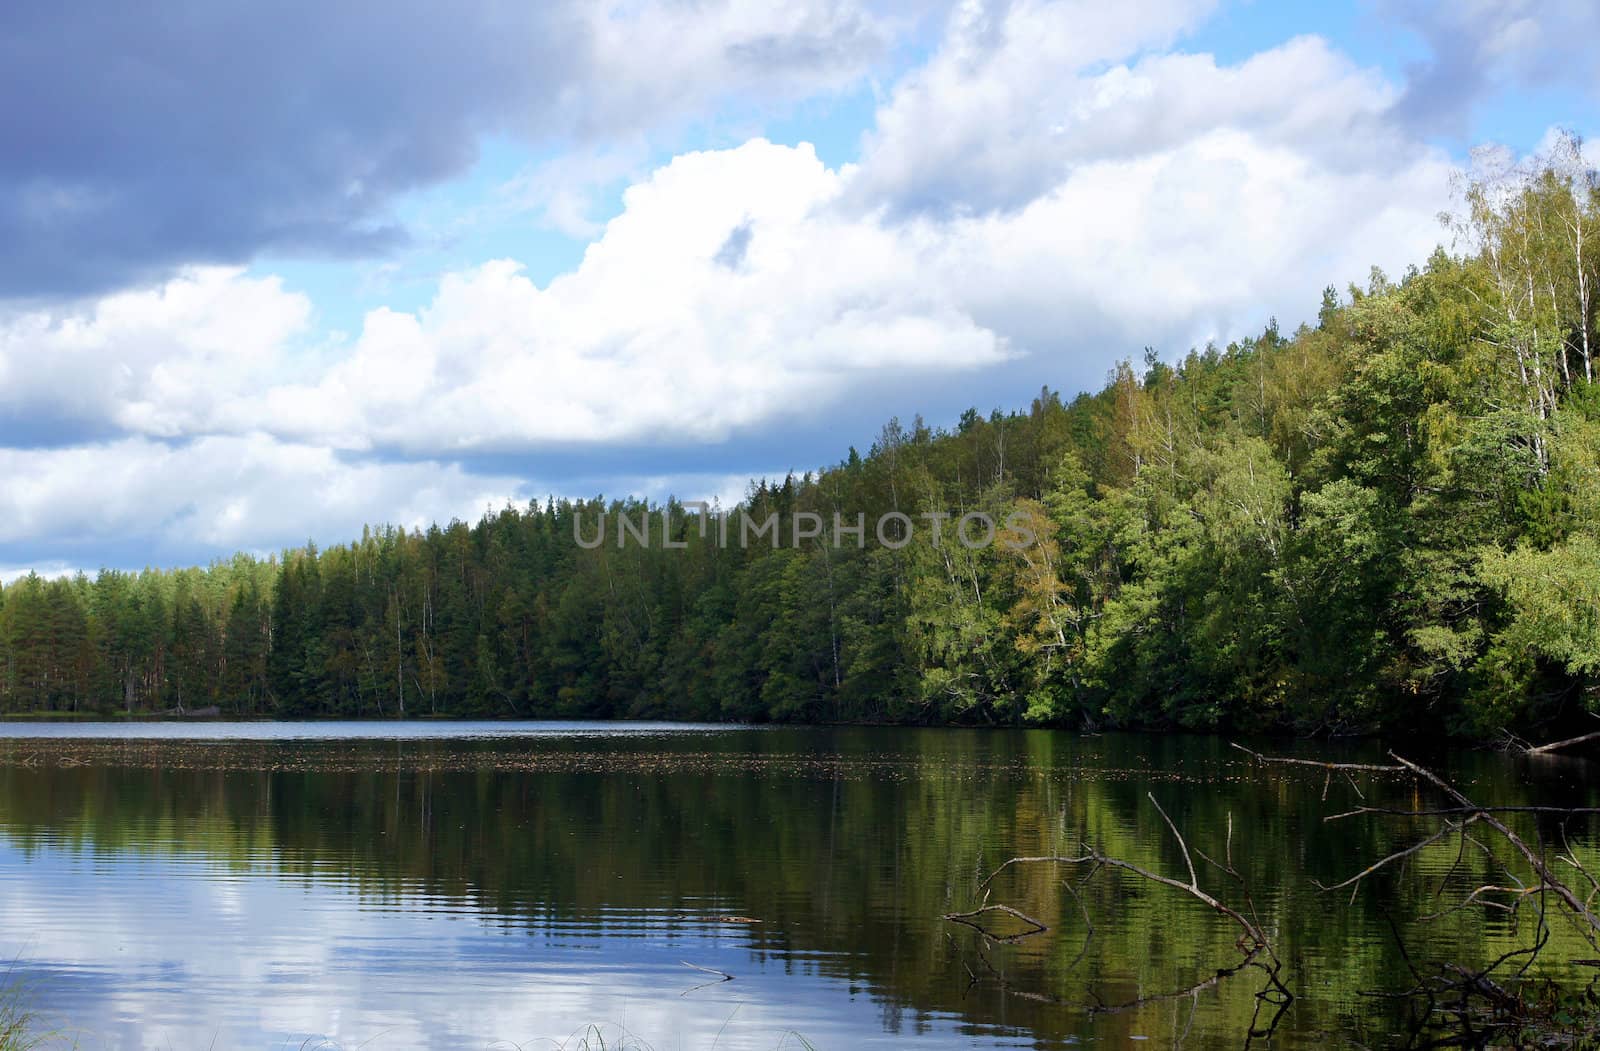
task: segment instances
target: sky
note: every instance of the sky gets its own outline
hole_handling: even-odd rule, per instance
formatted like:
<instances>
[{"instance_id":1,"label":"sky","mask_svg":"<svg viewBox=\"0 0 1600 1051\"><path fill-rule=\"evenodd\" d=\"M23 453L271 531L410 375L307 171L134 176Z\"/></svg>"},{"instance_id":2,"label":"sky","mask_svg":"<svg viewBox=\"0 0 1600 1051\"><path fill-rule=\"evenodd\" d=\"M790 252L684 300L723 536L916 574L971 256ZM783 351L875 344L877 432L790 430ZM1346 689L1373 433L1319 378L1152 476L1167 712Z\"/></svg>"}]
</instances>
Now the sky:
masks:
<instances>
[{"instance_id":1,"label":"sky","mask_svg":"<svg viewBox=\"0 0 1600 1051\"><path fill-rule=\"evenodd\" d=\"M1463 170L1534 156L1556 133L1600 130L1600 68L1580 51L1600 36L1600 9L1586 0L1353 0L1307 5L1248 0L1041 0L923 5L900 0L654 0L344 4L181 0L155 6L10 0L0 21L0 575L186 564L356 538L365 523L418 527L555 495L737 500L750 478L816 469L869 447L890 417L949 427L964 409L1024 408L1043 385L1072 396L1149 346L1165 357L1315 317L1322 290L1421 262L1449 238L1438 217L1454 206Z\"/></svg>"}]
</instances>

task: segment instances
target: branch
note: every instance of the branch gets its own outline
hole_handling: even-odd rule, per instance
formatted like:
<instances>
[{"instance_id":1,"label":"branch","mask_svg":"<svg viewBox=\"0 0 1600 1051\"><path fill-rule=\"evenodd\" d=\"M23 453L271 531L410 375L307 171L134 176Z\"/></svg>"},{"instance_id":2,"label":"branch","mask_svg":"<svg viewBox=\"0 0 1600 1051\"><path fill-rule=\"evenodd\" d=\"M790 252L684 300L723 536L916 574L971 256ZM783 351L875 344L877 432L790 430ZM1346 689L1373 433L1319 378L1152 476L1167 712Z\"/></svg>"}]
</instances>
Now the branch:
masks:
<instances>
[{"instance_id":1,"label":"branch","mask_svg":"<svg viewBox=\"0 0 1600 1051\"><path fill-rule=\"evenodd\" d=\"M1480 807L1453 786L1432 772L1407 760L1391 751L1389 756L1435 786L1462 806L1474 809L1474 819L1482 821L1499 834L1525 859L1533 871L1572 911L1575 916L1590 927L1584 934L1591 944L1600 944L1596 934L1600 932L1600 918L1561 881L1554 874L1541 856L1530 848L1523 840L1490 812Z\"/></svg>"},{"instance_id":2,"label":"branch","mask_svg":"<svg viewBox=\"0 0 1600 1051\"><path fill-rule=\"evenodd\" d=\"M1014 865L1025 864L1056 864L1077 865L1090 863L1125 870L1150 881L1184 892L1237 924L1243 932L1242 940L1247 937L1256 949L1264 948L1277 959L1270 946L1270 941L1257 923L1200 888L1188 846L1168 815L1150 794L1151 800L1179 843L1191 880L1187 883L1158 874L1133 863L1106 855L1091 847L1085 854L1073 856L1025 856L1008 859L986 877L977 887L980 892L984 891L1000 873ZM1229 851L1231 856L1231 816Z\"/></svg>"},{"instance_id":3,"label":"branch","mask_svg":"<svg viewBox=\"0 0 1600 1051\"><path fill-rule=\"evenodd\" d=\"M1547 754L1573 746L1600 739L1600 731L1596 731L1570 739L1554 742L1539 746L1527 748L1526 755L1540 755Z\"/></svg>"},{"instance_id":4,"label":"branch","mask_svg":"<svg viewBox=\"0 0 1600 1051\"><path fill-rule=\"evenodd\" d=\"M1600 807L1562 807L1529 805L1487 806L1463 806L1422 809L1400 809L1364 805L1351 810L1324 816L1321 820L1328 822L1368 814L1415 817L1442 817L1483 813L1523 813L1567 815L1600 814Z\"/></svg>"},{"instance_id":5,"label":"branch","mask_svg":"<svg viewBox=\"0 0 1600 1051\"><path fill-rule=\"evenodd\" d=\"M1080 856L1020 856L1009 859L1003 863L980 882L977 889L980 892L986 890L991 882L1010 866L1021 864L1047 863L1064 864L1083 864L1102 860L1093 852Z\"/></svg>"},{"instance_id":6,"label":"branch","mask_svg":"<svg viewBox=\"0 0 1600 1051\"><path fill-rule=\"evenodd\" d=\"M1356 884L1391 863L1408 857L1451 834L1459 831L1476 819L1477 814L1460 823L1447 823L1444 828L1409 847L1388 855L1352 876L1336 884L1326 885L1313 879L1320 890L1327 891L1335 890Z\"/></svg>"},{"instance_id":7,"label":"branch","mask_svg":"<svg viewBox=\"0 0 1600 1051\"><path fill-rule=\"evenodd\" d=\"M709 974L717 976L714 980L702 983L680 992L680 997L686 996L701 989L711 986L734 980L734 976L726 972L714 968L710 968L694 964L687 961L680 961L683 966Z\"/></svg>"},{"instance_id":8,"label":"branch","mask_svg":"<svg viewBox=\"0 0 1600 1051\"><path fill-rule=\"evenodd\" d=\"M1333 763L1316 760L1269 756L1254 751L1234 742L1230 742L1230 746L1250 756L1258 762L1266 764L1276 764L1306 766L1329 771L1355 771L1397 773L1404 771L1404 767L1397 765L1349 763Z\"/></svg>"},{"instance_id":9,"label":"branch","mask_svg":"<svg viewBox=\"0 0 1600 1051\"><path fill-rule=\"evenodd\" d=\"M1186 843L1173 822L1151 792L1147 792L1147 796L1160 814L1177 841L1184 858L1190 877L1189 888L1193 891L1198 891L1198 878Z\"/></svg>"},{"instance_id":10,"label":"branch","mask_svg":"<svg viewBox=\"0 0 1600 1051\"><path fill-rule=\"evenodd\" d=\"M994 941L1005 943L1012 943L1048 930L1048 926L1015 908L1002 904L985 905L973 911L944 914L944 919L973 928ZM991 912L1002 912L1030 925L1032 929L1005 936L996 935L979 923L974 922L975 918Z\"/></svg>"}]
</instances>

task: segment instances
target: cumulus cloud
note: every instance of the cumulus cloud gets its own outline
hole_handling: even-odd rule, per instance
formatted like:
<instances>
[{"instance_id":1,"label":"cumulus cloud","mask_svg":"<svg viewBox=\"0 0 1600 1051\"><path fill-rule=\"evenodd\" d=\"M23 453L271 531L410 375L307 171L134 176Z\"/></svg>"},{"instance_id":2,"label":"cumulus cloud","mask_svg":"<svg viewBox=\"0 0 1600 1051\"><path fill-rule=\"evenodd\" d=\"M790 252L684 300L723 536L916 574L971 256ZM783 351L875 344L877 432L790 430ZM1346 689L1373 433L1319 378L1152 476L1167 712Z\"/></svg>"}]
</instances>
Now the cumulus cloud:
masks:
<instances>
[{"instance_id":1,"label":"cumulus cloud","mask_svg":"<svg viewBox=\"0 0 1600 1051\"><path fill-rule=\"evenodd\" d=\"M381 309L369 313L358 336L324 369L313 354L294 355L284 342L304 325L307 304L275 283L221 270L191 273L156 291L113 295L82 316L27 315L0 328L0 370L32 376L13 396L15 403L110 419L124 432L161 437L254 430L356 450L384 448L429 456L518 449L541 443L605 443L632 440L707 441L790 414L815 410L853 384L914 372L967 371L1005 360L1004 340L974 324L927 275L927 262L943 246L935 237L859 221L830 209L842 183L807 147L787 148L757 140L735 149L683 155L625 193L623 212L589 248L580 266L540 289L507 259L444 278L430 306L415 313ZM208 338L211 331L249 333L249 338L227 348Z\"/></svg>"},{"instance_id":2,"label":"cumulus cloud","mask_svg":"<svg viewBox=\"0 0 1600 1051\"><path fill-rule=\"evenodd\" d=\"M140 438L59 449L0 449L0 550L26 542L49 544L61 537L88 544L130 543L148 550L269 550L306 541L308 528L343 540L353 536L376 518L408 528L456 517L473 520L486 508L525 496L524 483L513 478L473 476L454 466L431 463L351 462L324 447L283 442L261 434L207 437L176 445Z\"/></svg>"},{"instance_id":3,"label":"cumulus cloud","mask_svg":"<svg viewBox=\"0 0 1600 1051\"><path fill-rule=\"evenodd\" d=\"M86 305L15 312L0 325L0 440L29 445L40 436L66 441L117 432L173 437L212 430L240 392L267 385L284 370L293 340L305 332L313 311L307 297L285 290L277 277L249 278L237 269L196 268L155 288L116 293Z\"/></svg>"},{"instance_id":4,"label":"cumulus cloud","mask_svg":"<svg viewBox=\"0 0 1600 1051\"><path fill-rule=\"evenodd\" d=\"M633 134L695 115L720 99L766 100L802 97L851 83L886 45L883 21L842 0L799 6L779 2L597 5L568 0L531 4L398 2L379 5L330 5L303 0L264 5L222 0L143 7L97 1L67 9L37 0L0 6L0 250L0 298L76 294L162 278L181 264L244 261L263 250L291 253L371 253L405 239L387 211L397 194L459 173L473 161L481 137L496 133L554 144Z\"/></svg>"},{"instance_id":5,"label":"cumulus cloud","mask_svg":"<svg viewBox=\"0 0 1600 1051\"><path fill-rule=\"evenodd\" d=\"M444 518L530 491L514 477L531 455L607 456L618 486L657 490L669 475L727 494L714 461L663 467L664 450L809 434L817 461L838 455L841 405L857 427L869 401L940 387L967 398L979 382L1008 380L1011 401L1044 382L1069 388L1096 384L1112 361L1150 344L1169 351L1247 333L1275 314L1290 324L1314 311L1322 287L1423 259L1442 235L1434 216L1449 202L1450 161L1401 120L1405 90L1308 35L1232 63L1164 50L1209 13L1207 0L1163 0L1110 7L1067 0L1020 0L1007 6L962 6L929 60L885 93L857 163L829 169L810 147L755 139L736 147L683 154L634 181L575 267L539 284L514 259L493 260L443 276L425 307L373 309L350 338L322 333L306 296L238 269L194 267L144 289L0 314L0 419L11 425L0 467L15 482L0 498L0 545L45 535L167 534L206 548L259 547L354 532L364 520ZM652 76L690 77L694 61L723 64L705 84L727 84L768 65L795 92L858 67L874 25L843 5L812 12L711 7L630 10L586 34L588 62L622 61L622 31L665 32L663 19L709 18L714 34L620 75L609 96L567 102L569 128L619 125L606 106L692 106L693 82L651 95ZM547 186L581 185L585 168L622 172L625 150L549 169ZM548 206L547 220L586 230L582 194ZM807 53L803 40L846 56L835 63ZM763 463L787 460L787 448L750 453ZM649 466L626 465L628 451L655 454ZM471 475L460 463L495 464L488 476Z\"/></svg>"},{"instance_id":6,"label":"cumulus cloud","mask_svg":"<svg viewBox=\"0 0 1600 1051\"><path fill-rule=\"evenodd\" d=\"M1321 288L1363 275L1375 263L1394 270L1422 259L1440 237L1435 215L1446 198L1450 167L1439 158L1423 159L1395 173L1333 171L1302 152L1233 130L1219 130L1183 145L1129 160L1080 165L1067 180L1018 211L962 220L949 265L976 321L1005 333L1016 345L1050 356L1058 372L1088 385L1115 356L1129 356L1145 344L1172 351L1247 334L1275 314L1289 323L1311 314Z\"/></svg>"},{"instance_id":7,"label":"cumulus cloud","mask_svg":"<svg viewBox=\"0 0 1600 1051\"><path fill-rule=\"evenodd\" d=\"M869 132L854 193L861 204L895 213L964 214L1021 207L1056 189L1078 166L1155 156L1228 130L1263 146L1288 147L1333 168L1370 170L1401 167L1427 152L1401 135L1386 114L1398 93L1375 72L1360 69L1318 37L1300 37L1232 66L1221 66L1208 54L1138 54L1178 32L1203 15L1209 4L1171 0L1150 5L1093 5L1091 14L1077 0L1024 1L992 11L973 3L953 16L947 39L928 63L894 89Z\"/></svg>"},{"instance_id":8,"label":"cumulus cloud","mask_svg":"<svg viewBox=\"0 0 1600 1051\"><path fill-rule=\"evenodd\" d=\"M709 441L783 416L816 410L851 385L905 372L970 370L998 363L1008 355L1002 340L974 325L924 273L928 242L830 211L840 192L840 175L824 167L809 147L787 148L756 140L735 149L683 155L625 192L623 212L589 248L578 268L540 289L507 260L446 278L432 304L418 315L379 312L369 317L353 353L314 384L280 388L270 393L262 422L354 447L370 444L408 449L507 449L540 442Z\"/></svg>"},{"instance_id":9,"label":"cumulus cloud","mask_svg":"<svg viewBox=\"0 0 1600 1051\"><path fill-rule=\"evenodd\" d=\"M1314 38L1299 38L1228 67L1205 55L1163 55L1062 79L1056 87L1028 95L993 88L1070 52L1089 62L1111 52L1041 28L1052 18L1071 26L1072 4L1009 7L980 58L967 57L957 79L918 74L886 102L862 163L832 171L810 149L754 140L736 148L683 154L637 183L576 268L539 287L510 259L447 275L423 310L373 310L354 339L318 354L288 348L303 332L308 304L275 284L220 270L191 273L158 291L110 297L84 319L25 318L0 329L0 367L17 372L22 358L43 355L63 362L15 398L112 420L122 432L157 437L260 431L290 441L431 457L648 442L717 442L804 414L822 414L845 393L897 388L911 378L973 373L1024 356L1050 359L1058 382L1093 383L1112 358L1150 344L1174 349L1239 334L1275 313L1310 312L1325 285L1422 259L1440 237L1435 215L1447 199L1450 164L1439 152L1407 142L1384 118L1395 91ZM907 115L941 113L946 92L1013 100L956 136L966 153L958 161L931 127L923 135ZM933 194L960 207L906 211L875 200L911 201ZM205 337L214 324L250 337L228 350ZM945 55L975 30L970 10L957 19ZM68 377L86 369L100 379L81 387ZM170 350L145 352L166 332Z\"/></svg>"}]
</instances>

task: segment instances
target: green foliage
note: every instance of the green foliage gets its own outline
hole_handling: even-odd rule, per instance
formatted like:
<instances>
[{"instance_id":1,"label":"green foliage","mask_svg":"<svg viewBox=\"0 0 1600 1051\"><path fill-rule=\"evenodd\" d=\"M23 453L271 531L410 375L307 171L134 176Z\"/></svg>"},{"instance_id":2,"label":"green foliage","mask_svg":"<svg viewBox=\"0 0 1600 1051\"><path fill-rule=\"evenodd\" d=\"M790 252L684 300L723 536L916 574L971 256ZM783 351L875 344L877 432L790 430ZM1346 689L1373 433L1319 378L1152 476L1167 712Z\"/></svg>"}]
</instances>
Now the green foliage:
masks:
<instances>
[{"instance_id":1,"label":"green foliage","mask_svg":"<svg viewBox=\"0 0 1600 1051\"><path fill-rule=\"evenodd\" d=\"M184 570L47 581L31 575L0 590L0 711L184 711L215 705L236 715L666 717L751 720L960 722L1351 730L1422 725L1476 733L1557 716L1594 691L1600 659L1600 389L1594 376L1596 288L1600 288L1600 191L1565 143L1541 166L1502 183L1473 185L1455 232L1467 255L1438 253L1396 283L1375 270L1365 287L1324 295L1316 326L1286 335L1273 323L1251 340L1116 367L1103 390L1065 402L1047 388L1021 413L965 411L950 432L891 420L872 447L814 475L756 482L737 510L755 520L867 521L866 544L784 536L720 543L678 505L550 501L420 531L368 530L358 543ZM971 551L953 538L960 516L976 510L1007 526L997 544ZM879 545L871 525L890 511L918 524L906 547ZM616 521L650 519L655 543L618 545ZM590 537L603 513L613 531L597 548L575 543L575 523ZM935 543L927 515L949 514Z\"/></svg>"}]
</instances>

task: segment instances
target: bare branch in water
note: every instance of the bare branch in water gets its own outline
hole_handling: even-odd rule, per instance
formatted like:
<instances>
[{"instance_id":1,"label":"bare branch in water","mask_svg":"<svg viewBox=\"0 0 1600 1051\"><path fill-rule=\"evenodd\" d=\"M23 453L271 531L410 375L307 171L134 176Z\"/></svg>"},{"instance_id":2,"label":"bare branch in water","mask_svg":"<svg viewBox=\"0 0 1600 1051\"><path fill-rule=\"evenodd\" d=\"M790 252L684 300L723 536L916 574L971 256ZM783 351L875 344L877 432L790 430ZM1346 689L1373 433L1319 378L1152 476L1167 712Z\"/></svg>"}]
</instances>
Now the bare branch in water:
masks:
<instances>
[{"instance_id":1,"label":"bare branch in water","mask_svg":"<svg viewBox=\"0 0 1600 1051\"><path fill-rule=\"evenodd\" d=\"M1408 847L1390 854L1368 866L1351 877L1334 884L1324 884L1319 881L1313 880L1320 890L1329 891L1357 885L1364 879L1392 863L1401 860L1417 853L1428 846L1462 829L1476 819L1475 815L1460 823L1447 823L1445 827Z\"/></svg>"},{"instance_id":2,"label":"bare branch in water","mask_svg":"<svg viewBox=\"0 0 1600 1051\"><path fill-rule=\"evenodd\" d=\"M1048 926L1015 908L1002 904L991 904L966 912L946 913L943 918L949 921L973 928L992 940L1001 943L1012 943L1048 930ZM1031 929L1010 935L997 935L977 921L979 917L996 912L1009 915L1029 925Z\"/></svg>"},{"instance_id":3,"label":"bare branch in water","mask_svg":"<svg viewBox=\"0 0 1600 1051\"><path fill-rule=\"evenodd\" d=\"M1526 755L1544 755L1592 741L1600 740L1600 731L1596 731L1573 738L1549 743L1539 746L1526 748Z\"/></svg>"},{"instance_id":4,"label":"bare branch in water","mask_svg":"<svg viewBox=\"0 0 1600 1051\"><path fill-rule=\"evenodd\" d=\"M1435 827L1419 829L1415 840L1334 884L1315 883L1325 891L1350 889L1352 901L1365 880L1455 836L1460 846L1431 896L1439 900L1464 877L1469 847L1505 876L1491 875L1457 901L1440 901L1435 911L1413 917L1414 922L1432 922L1476 906L1505 914L1518 944L1481 967L1436 962L1429 973L1407 951L1396 919L1384 912L1415 985L1403 991L1362 993L1409 1005L1412 1045L1418 1045L1425 1030L1443 1037L1419 1046L1455 1046L1466 1033L1474 1047L1522 1032L1531 1019L1556 1030L1568 1024L1550 997L1548 980L1542 986L1526 975L1551 942L1550 912L1566 915L1589 943L1600 949L1600 920L1593 908L1600 897L1600 876L1590 871L1567 837L1567 820L1600 814L1600 807L1492 806L1478 804L1440 775L1391 751L1391 764L1341 763L1265 755L1233 743L1256 763L1322 770L1324 801L1336 774L1362 795L1354 773L1409 775L1445 796L1440 806L1400 808L1367 803L1323 818L1324 823L1362 816L1428 821ZM1095 1014L1132 1010L1159 1002L1189 998L1250 967L1267 975L1245 1043L1270 1034L1295 997L1279 977L1282 966L1260 920L1248 883L1233 862L1233 814L1229 812L1222 860L1190 846L1174 820L1153 794L1146 794L1177 844L1184 868L1183 877L1169 877L1085 844L1078 853L1010 857L977 885L984 904L973 912L948 914L946 918L990 934L972 920L987 912L1005 912L1034 928L998 941L1013 941L1044 932L1046 924L1009 906L987 904L991 887L1002 872L1019 865L1089 866L1082 879L1065 883L1084 915L1088 933L1073 966L1085 957L1094 933L1088 910L1077 890L1102 868L1115 868L1186 894L1236 924L1243 959L1182 989L1109 1005L1089 988L1090 1003L1015 988L978 948L985 965L1007 993L1038 1002L1071 1006ZM1561 851L1548 854L1542 834L1533 844L1506 823L1514 814L1560 819ZM1202 888L1193 857L1232 879L1244 901L1239 908ZM1532 940L1525 943L1519 933L1523 903L1537 904ZM1583 898L1558 877L1554 865L1571 869L1582 882ZM1527 751L1542 754L1600 737L1597 733ZM1277 1009L1264 1027L1258 1025L1269 1006ZM1600 960L1572 960L1576 964L1600 966Z\"/></svg>"},{"instance_id":5,"label":"bare branch in water","mask_svg":"<svg viewBox=\"0 0 1600 1051\"><path fill-rule=\"evenodd\" d=\"M1490 812L1480 807L1452 785L1434 773L1390 751L1392 758L1436 787L1463 807L1473 809L1474 817L1467 820L1480 820L1496 832L1520 854L1551 893L1555 894L1568 908L1579 923L1588 928L1582 932L1591 944L1600 947L1600 917L1554 874L1541 855L1528 846L1526 842Z\"/></svg>"},{"instance_id":6,"label":"bare branch in water","mask_svg":"<svg viewBox=\"0 0 1600 1051\"><path fill-rule=\"evenodd\" d=\"M683 991L679 996L686 996L695 991L715 985L734 980L734 976L728 973L714 968L710 968L694 964L687 961L680 961L683 966L709 974L717 976L714 980L699 984Z\"/></svg>"},{"instance_id":7,"label":"bare branch in water","mask_svg":"<svg viewBox=\"0 0 1600 1051\"><path fill-rule=\"evenodd\" d=\"M1258 762L1266 764L1305 766L1328 771L1353 771L1395 773L1404 772L1404 768L1400 765L1348 763L1332 763L1323 761L1286 757L1276 757L1257 752L1235 742L1230 742L1230 747L1245 753Z\"/></svg>"},{"instance_id":8,"label":"bare branch in water","mask_svg":"<svg viewBox=\"0 0 1600 1051\"><path fill-rule=\"evenodd\" d=\"M1189 986L1174 991L1142 996L1124 1003L1108 1004L1096 997L1093 1002L1061 998L1034 991L1015 989L979 948L985 966L1008 994L1035 1001L1074 1007L1092 1014L1120 1013L1161 1002L1191 998L1248 968L1259 969L1266 977L1266 985L1255 994L1256 1006L1250 1025L1249 1040L1270 1035L1295 997L1279 976L1282 966L1256 914L1255 904L1245 881L1233 861L1233 820L1229 813L1223 863L1191 848L1173 820L1152 793L1147 796L1177 842L1188 877L1188 882L1168 877L1091 847L1076 855L1017 856L1002 863L979 883L977 890L985 904L970 912L945 914L947 920L975 928L991 940L1013 942L1045 931L1047 925L1010 906L987 904L989 888L1001 873L1015 866L1031 864L1093 866L1080 885L1102 868L1122 869L1141 878L1182 892L1235 923L1241 931L1237 944L1244 956L1235 965L1217 970ZM1243 891L1249 916L1202 889L1193 861L1193 853L1234 880ZM997 910L1031 924L1036 929L997 939L973 919ZM1094 931L1087 908L1071 880L1064 883L1082 911L1087 928L1084 944L1071 966L1076 966L1088 951ZM1262 1012L1272 1007L1271 1020L1261 1026ZM1257 959L1264 954L1271 964Z\"/></svg>"}]
</instances>

